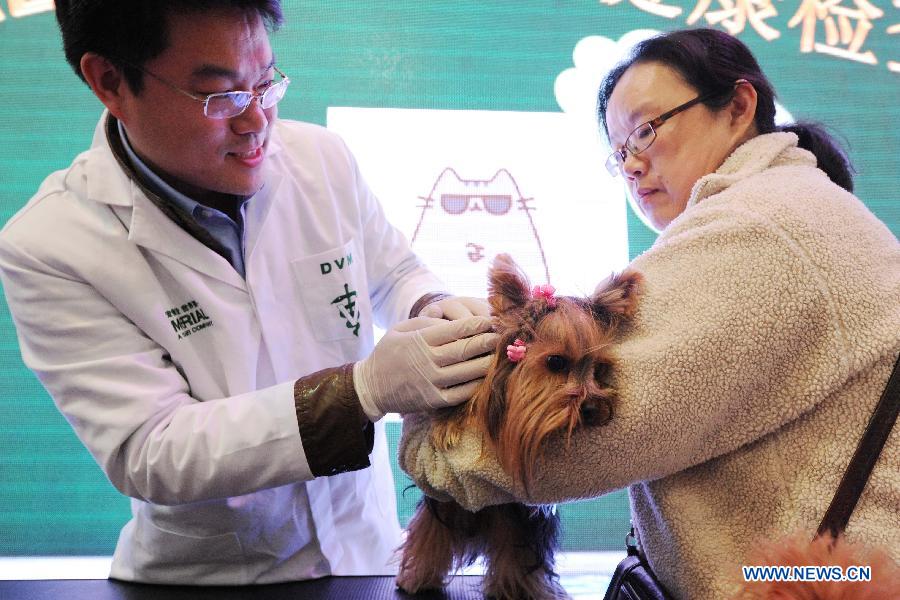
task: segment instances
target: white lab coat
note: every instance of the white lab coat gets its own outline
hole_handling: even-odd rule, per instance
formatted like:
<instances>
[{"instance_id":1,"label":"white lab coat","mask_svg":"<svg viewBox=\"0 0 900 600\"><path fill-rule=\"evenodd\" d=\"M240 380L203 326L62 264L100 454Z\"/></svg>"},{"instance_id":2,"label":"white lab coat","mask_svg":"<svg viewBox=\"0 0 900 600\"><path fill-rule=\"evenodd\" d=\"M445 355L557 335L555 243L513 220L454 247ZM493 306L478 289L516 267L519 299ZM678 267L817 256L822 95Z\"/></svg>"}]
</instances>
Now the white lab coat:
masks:
<instances>
[{"instance_id":1,"label":"white lab coat","mask_svg":"<svg viewBox=\"0 0 900 600\"><path fill-rule=\"evenodd\" d=\"M399 541L394 489L382 425L377 427L371 468L313 480L298 430L292 386L296 377L365 357L373 347L372 321L385 326L404 318L417 298L442 286L410 252L405 238L387 223L380 207L362 179L352 155L335 135L315 125L280 120L273 130L264 189L247 205L245 243L246 282L229 264L169 220L123 172L109 148L101 122L91 149L77 157L69 169L52 174L28 204L8 222L0 237L0 272L26 364L35 372L112 483L132 500L133 517L122 530L110 576L127 580L191 584L265 583L322 576L392 573L388 560ZM355 291L357 317L350 316L343 295Z\"/></svg>"}]
</instances>

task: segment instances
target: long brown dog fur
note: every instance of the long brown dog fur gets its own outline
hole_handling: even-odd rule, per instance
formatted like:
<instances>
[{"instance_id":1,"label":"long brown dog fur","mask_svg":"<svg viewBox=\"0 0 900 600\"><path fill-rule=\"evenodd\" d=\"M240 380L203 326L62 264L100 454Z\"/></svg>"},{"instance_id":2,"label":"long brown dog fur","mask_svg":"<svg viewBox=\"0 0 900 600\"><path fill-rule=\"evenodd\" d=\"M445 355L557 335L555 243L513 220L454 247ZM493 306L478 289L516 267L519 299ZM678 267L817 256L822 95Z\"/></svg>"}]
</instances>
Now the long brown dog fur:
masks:
<instances>
[{"instance_id":1,"label":"long brown dog fur","mask_svg":"<svg viewBox=\"0 0 900 600\"><path fill-rule=\"evenodd\" d=\"M642 276L630 270L602 282L590 298L533 296L528 280L508 255L497 256L489 272L489 300L499 341L488 375L468 403L434 417L431 441L441 449L453 448L464 430L481 430L505 471L527 489L534 478L536 465L549 439L563 435L567 441L576 428L604 425L612 418L616 394L611 382L614 365L612 346L635 311ZM485 594L498 600L568 598L555 573L553 555L558 545L559 519L553 506L529 507L518 504L505 504L470 513L454 503L424 499L409 525L400 562L397 586L410 593L443 587L447 576L461 566L472 564L480 554L486 559ZM510 361L505 349L517 339L525 341L527 350L523 361Z\"/></svg>"}]
</instances>

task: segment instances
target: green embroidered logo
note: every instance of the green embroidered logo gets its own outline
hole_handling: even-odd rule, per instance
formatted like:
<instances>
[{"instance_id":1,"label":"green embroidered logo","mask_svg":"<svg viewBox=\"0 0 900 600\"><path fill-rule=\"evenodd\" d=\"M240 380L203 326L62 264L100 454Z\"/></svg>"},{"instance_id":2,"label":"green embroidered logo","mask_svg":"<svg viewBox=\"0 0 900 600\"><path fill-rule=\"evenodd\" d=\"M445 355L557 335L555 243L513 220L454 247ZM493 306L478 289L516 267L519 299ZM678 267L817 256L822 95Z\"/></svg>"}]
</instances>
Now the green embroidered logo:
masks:
<instances>
[{"instance_id":1,"label":"green embroidered logo","mask_svg":"<svg viewBox=\"0 0 900 600\"><path fill-rule=\"evenodd\" d=\"M331 304L337 305L338 310L340 317L344 319L347 328L352 329L355 336L359 337L360 324L359 319L360 315L354 299L357 295L356 290L350 290L349 286L346 282L344 285L344 294L332 299Z\"/></svg>"},{"instance_id":2,"label":"green embroidered logo","mask_svg":"<svg viewBox=\"0 0 900 600\"><path fill-rule=\"evenodd\" d=\"M327 275L333 272L332 263L338 270L342 270L345 266L349 267L353 261L352 254L347 254L346 257L342 257L330 262L320 263L319 267L322 275Z\"/></svg>"}]
</instances>

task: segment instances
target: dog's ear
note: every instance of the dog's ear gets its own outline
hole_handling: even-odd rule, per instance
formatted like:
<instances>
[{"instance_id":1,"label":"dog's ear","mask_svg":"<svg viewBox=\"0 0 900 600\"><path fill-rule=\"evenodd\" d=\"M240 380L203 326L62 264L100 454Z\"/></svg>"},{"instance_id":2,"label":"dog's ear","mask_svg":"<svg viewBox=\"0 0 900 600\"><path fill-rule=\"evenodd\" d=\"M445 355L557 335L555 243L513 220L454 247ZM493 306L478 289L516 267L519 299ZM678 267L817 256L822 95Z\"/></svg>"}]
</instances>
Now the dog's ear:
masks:
<instances>
[{"instance_id":1,"label":"dog's ear","mask_svg":"<svg viewBox=\"0 0 900 600\"><path fill-rule=\"evenodd\" d=\"M598 285L591 297L592 309L595 318L609 326L614 326L622 320L630 318L635 312L642 285L643 277L639 272L627 269L621 273L612 275Z\"/></svg>"},{"instance_id":2,"label":"dog's ear","mask_svg":"<svg viewBox=\"0 0 900 600\"><path fill-rule=\"evenodd\" d=\"M529 300L531 296L529 280L509 254L500 254L495 257L489 270L488 300L492 308L492 313L496 315L503 314L511 309L523 307Z\"/></svg>"}]
</instances>

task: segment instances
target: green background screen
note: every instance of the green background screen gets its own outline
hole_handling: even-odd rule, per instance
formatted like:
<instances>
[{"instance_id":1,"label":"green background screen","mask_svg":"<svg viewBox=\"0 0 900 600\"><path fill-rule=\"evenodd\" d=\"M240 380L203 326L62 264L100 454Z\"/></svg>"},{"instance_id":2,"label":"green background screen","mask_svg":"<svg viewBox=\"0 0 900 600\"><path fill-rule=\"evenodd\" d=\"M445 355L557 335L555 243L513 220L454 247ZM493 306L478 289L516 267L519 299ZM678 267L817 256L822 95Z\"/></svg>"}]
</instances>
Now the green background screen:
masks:
<instances>
[{"instance_id":1,"label":"green background screen","mask_svg":"<svg viewBox=\"0 0 900 600\"><path fill-rule=\"evenodd\" d=\"M411 2L400 0L374 2L290 1L284 2L285 24L272 38L279 66L293 81L278 111L281 117L326 124L328 107L342 107L560 113L553 86L560 73L573 66L573 48L585 37L600 36L614 40L635 29L661 30L706 25L730 31L751 47L791 115L826 123L844 140L857 170L856 193L897 236L900 224L896 190L899 170L900 0L843 0L838 12L819 1L641 0ZM109 555L129 514L128 501L110 485L33 375L22 364L10 315L0 302L0 555ZM51 3L43 0L0 0L0 217L3 223L23 206L50 172L64 168L88 146L102 106L65 63ZM565 526L564 547L569 550L620 550L628 519L627 496L621 491L600 499L561 506ZM651 244L654 236L630 210L622 225L627 228L628 257L636 256ZM402 524L408 520L418 495L400 471L395 471ZM387 427L394 451L400 426L392 421ZM538 149L543 141L536 136L529 141Z\"/></svg>"}]
</instances>

